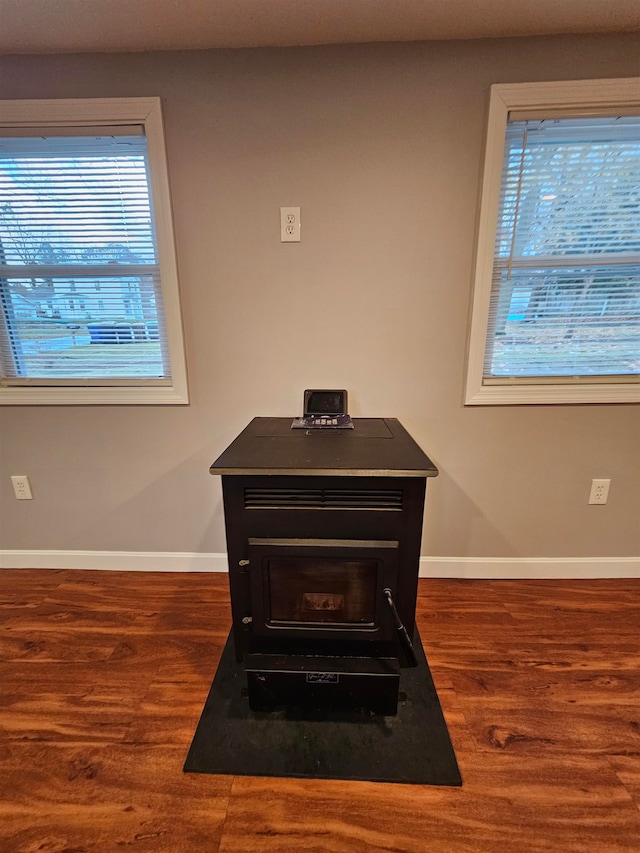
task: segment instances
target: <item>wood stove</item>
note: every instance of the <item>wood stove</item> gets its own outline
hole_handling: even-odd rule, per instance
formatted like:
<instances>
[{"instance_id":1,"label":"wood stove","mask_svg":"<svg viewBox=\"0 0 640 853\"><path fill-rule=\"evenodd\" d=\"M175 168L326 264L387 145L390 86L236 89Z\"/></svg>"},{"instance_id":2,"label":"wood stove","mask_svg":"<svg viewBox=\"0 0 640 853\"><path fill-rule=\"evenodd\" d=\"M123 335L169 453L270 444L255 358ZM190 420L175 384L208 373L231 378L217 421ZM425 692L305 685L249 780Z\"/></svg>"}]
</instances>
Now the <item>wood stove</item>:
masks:
<instances>
[{"instance_id":1,"label":"wood stove","mask_svg":"<svg viewBox=\"0 0 640 853\"><path fill-rule=\"evenodd\" d=\"M419 556L427 478L438 475L437 469L396 419L354 419L354 430L292 430L290 418L255 418L211 466L211 473L222 476L236 660L245 664L250 709L267 711L285 705L361 708L384 714L396 714L401 668L415 664L411 642L414 630Z\"/></svg>"}]
</instances>

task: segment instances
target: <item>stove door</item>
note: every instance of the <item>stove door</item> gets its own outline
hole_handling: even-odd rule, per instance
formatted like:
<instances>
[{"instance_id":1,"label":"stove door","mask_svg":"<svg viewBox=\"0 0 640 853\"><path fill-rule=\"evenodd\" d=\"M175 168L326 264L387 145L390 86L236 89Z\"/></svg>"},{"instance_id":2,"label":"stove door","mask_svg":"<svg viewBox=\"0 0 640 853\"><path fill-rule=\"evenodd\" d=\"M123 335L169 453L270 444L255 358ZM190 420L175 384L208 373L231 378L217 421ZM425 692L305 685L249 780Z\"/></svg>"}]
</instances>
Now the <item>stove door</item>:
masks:
<instances>
[{"instance_id":1,"label":"stove door","mask_svg":"<svg viewBox=\"0 0 640 853\"><path fill-rule=\"evenodd\" d=\"M399 542L392 541L298 539L249 539L253 632L259 635L334 639L371 640L392 640L393 624L383 590L387 587L396 592Z\"/></svg>"}]
</instances>

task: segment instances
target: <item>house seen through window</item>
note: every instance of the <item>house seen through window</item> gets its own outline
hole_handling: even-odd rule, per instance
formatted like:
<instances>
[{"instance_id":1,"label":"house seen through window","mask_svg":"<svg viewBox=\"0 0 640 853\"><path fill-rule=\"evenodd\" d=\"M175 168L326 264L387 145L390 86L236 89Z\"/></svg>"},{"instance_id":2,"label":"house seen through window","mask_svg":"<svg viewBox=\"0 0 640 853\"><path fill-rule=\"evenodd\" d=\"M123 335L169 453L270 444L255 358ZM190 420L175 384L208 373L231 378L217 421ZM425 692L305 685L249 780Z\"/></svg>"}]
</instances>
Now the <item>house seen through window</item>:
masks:
<instances>
[{"instance_id":1,"label":"house seen through window","mask_svg":"<svg viewBox=\"0 0 640 853\"><path fill-rule=\"evenodd\" d=\"M145 401L130 394L134 387L163 389L172 386L175 372L180 373L181 339L169 340L165 295L169 293L172 311L176 313L175 289L168 287L160 266L147 131L143 122L108 126L104 123L75 127L56 126L0 128L0 355L4 388L69 386L125 388L125 397L110 396L113 401ZM179 317L173 316L171 328L180 328ZM150 401L164 402L157 393ZM172 242L171 235L163 234L165 242Z\"/></svg>"},{"instance_id":2,"label":"house seen through window","mask_svg":"<svg viewBox=\"0 0 640 853\"><path fill-rule=\"evenodd\" d=\"M476 286L467 402L551 402L630 401L637 398L640 373L640 81L623 81L625 90L635 88L638 106L615 105L617 81L594 81L610 85L599 87L590 81L554 88L554 84L494 87L492 102L492 131L488 144ZM602 102L584 106L591 90Z\"/></svg>"}]
</instances>

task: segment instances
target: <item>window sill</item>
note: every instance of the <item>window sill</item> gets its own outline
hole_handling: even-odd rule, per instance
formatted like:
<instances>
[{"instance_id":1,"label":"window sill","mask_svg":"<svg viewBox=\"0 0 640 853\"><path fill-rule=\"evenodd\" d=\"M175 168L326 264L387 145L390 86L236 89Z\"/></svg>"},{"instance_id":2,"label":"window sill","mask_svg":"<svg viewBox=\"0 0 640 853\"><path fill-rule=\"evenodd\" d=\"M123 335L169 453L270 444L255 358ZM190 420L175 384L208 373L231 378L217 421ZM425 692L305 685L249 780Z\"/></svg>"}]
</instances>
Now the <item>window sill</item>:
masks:
<instances>
[{"instance_id":1,"label":"window sill","mask_svg":"<svg viewBox=\"0 0 640 853\"><path fill-rule=\"evenodd\" d=\"M583 382L578 384L532 385L516 384L482 385L474 389L468 388L464 405L479 405L568 404L625 404L640 403L640 384L633 382L621 384L607 383L589 383Z\"/></svg>"},{"instance_id":2,"label":"window sill","mask_svg":"<svg viewBox=\"0 0 640 853\"><path fill-rule=\"evenodd\" d=\"M182 389L170 386L164 387L119 387L115 386L103 387L22 387L0 387L0 405L176 405L187 405L189 401L186 387Z\"/></svg>"}]
</instances>

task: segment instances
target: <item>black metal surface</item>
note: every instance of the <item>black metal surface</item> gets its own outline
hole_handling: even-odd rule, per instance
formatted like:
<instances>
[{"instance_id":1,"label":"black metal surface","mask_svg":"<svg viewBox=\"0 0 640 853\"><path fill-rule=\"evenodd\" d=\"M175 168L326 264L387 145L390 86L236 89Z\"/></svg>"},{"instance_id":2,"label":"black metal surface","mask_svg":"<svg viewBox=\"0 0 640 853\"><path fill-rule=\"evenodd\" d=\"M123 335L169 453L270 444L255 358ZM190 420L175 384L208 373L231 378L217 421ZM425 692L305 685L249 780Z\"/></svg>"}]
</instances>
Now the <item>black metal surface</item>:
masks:
<instances>
[{"instance_id":1,"label":"black metal surface","mask_svg":"<svg viewBox=\"0 0 640 853\"><path fill-rule=\"evenodd\" d=\"M261 575L262 567L251 560L251 539L343 540L396 541L399 545L393 560L393 578L386 569L380 573L379 601L385 584L392 587L397 608L411 638L413 632L426 478L375 478L355 476L335 478L251 474L222 476L231 597L237 658L242 660L254 632L253 625L242 621L264 611L264 603L259 597L256 573ZM254 495L264 496L267 489L281 496L313 490L328 494L344 490L347 483L353 505L349 507L331 505L300 506L274 499L257 506ZM395 493L392 509L371 504L370 498L373 493L390 489ZM406 655L388 630L386 653L400 658L403 665L407 665ZM355 639L348 631L334 634L348 643ZM347 645L344 653L352 652ZM314 653L323 654L321 647ZM382 601L385 612L389 607ZM371 636L370 641L381 639Z\"/></svg>"},{"instance_id":2,"label":"black metal surface","mask_svg":"<svg viewBox=\"0 0 640 853\"><path fill-rule=\"evenodd\" d=\"M244 474L293 474L299 476L346 476L353 475L377 477L437 477L438 470L397 419L354 419L354 430L291 430L291 418L255 418L210 467L211 474L237 475Z\"/></svg>"},{"instance_id":3,"label":"black metal surface","mask_svg":"<svg viewBox=\"0 0 640 853\"><path fill-rule=\"evenodd\" d=\"M356 419L354 431L292 431L289 418L255 418L210 467L211 473L222 475L236 659L243 662L250 651L320 656L338 652L346 657L362 655L362 647L369 644L369 657L397 657L403 667L414 665L409 639L413 636L420 544L427 477L437 476L437 469L396 419ZM358 602L359 588L341 578L339 562L355 576L367 566L375 590L366 592L368 606ZM382 589L391 588L399 616L408 633L400 642ZM332 613L311 612L313 597L321 596ZM282 592L281 574L295 590L295 600Z\"/></svg>"},{"instance_id":4,"label":"black metal surface","mask_svg":"<svg viewBox=\"0 0 640 853\"><path fill-rule=\"evenodd\" d=\"M396 658L348 657L324 657L316 656L255 654L247 656L245 668L247 675L249 706L254 711L275 711L280 706L293 706L302 704L307 708L324 708L368 711L376 714L395 715L397 711L400 669Z\"/></svg>"},{"instance_id":5,"label":"black metal surface","mask_svg":"<svg viewBox=\"0 0 640 853\"><path fill-rule=\"evenodd\" d=\"M244 509L286 509L321 509L380 510L401 511L403 494L401 489L368 489L359 487L331 489L313 488L297 488L294 484L284 488L274 488L267 486L244 489Z\"/></svg>"},{"instance_id":6,"label":"black metal surface","mask_svg":"<svg viewBox=\"0 0 640 853\"><path fill-rule=\"evenodd\" d=\"M340 779L450 786L460 786L462 782L444 718L418 634L414 639L419 667L402 671L400 678L400 697L397 716L385 716L323 708L290 707L273 712L252 712L244 692L245 668L235 661L231 641L227 643L184 765L185 772L219 774Z\"/></svg>"}]
</instances>

